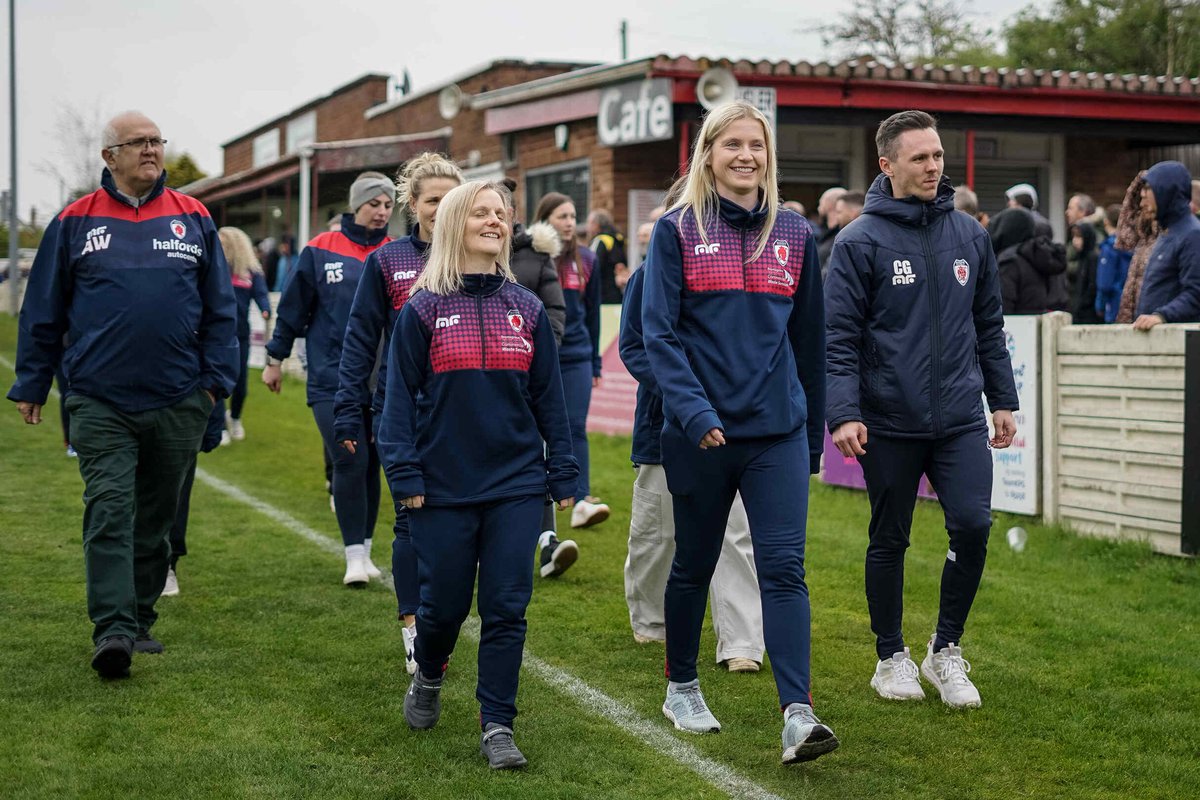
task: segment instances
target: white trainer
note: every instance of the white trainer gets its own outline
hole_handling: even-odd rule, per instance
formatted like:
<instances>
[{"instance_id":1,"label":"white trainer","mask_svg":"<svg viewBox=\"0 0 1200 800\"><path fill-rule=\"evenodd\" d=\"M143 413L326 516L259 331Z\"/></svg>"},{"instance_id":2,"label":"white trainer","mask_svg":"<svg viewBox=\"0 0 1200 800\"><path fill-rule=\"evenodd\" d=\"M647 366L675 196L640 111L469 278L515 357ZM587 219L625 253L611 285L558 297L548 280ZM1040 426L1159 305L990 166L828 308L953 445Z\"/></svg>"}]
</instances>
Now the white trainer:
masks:
<instances>
[{"instance_id":1,"label":"white trainer","mask_svg":"<svg viewBox=\"0 0 1200 800\"><path fill-rule=\"evenodd\" d=\"M241 419L229 417L229 432L233 441L243 441L245 438L245 432Z\"/></svg>"},{"instance_id":2,"label":"white trainer","mask_svg":"<svg viewBox=\"0 0 1200 800\"><path fill-rule=\"evenodd\" d=\"M369 581L369 575L365 566L366 559L363 545L349 545L345 547L346 563L346 570L343 580L344 585L358 587L365 586Z\"/></svg>"},{"instance_id":3,"label":"white trainer","mask_svg":"<svg viewBox=\"0 0 1200 800\"><path fill-rule=\"evenodd\" d=\"M610 507L595 498L586 498L577 502L572 510L571 523L572 528L583 528L598 524L606 520L610 515Z\"/></svg>"},{"instance_id":4,"label":"white trainer","mask_svg":"<svg viewBox=\"0 0 1200 800\"><path fill-rule=\"evenodd\" d=\"M921 666L921 672L927 680L937 688L944 703L954 708L981 707L981 698L977 689L967 676L971 669L970 664L962 656L961 648L953 642L938 652L933 651L933 638L928 645L927 654Z\"/></svg>"},{"instance_id":5,"label":"white trainer","mask_svg":"<svg viewBox=\"0 0 1200 800\"><path fill-rule=\"evenodd\" d=\"M415 643L417 636L415 624L412 626L402 625L402 636L405 652L405 668L407 673L411 676L415 676L417 671L417 664L415 660Z\"/></svg>"},{"instance_id":6,"label":"white trainer","mask_svg":"<svg viewBox=\"0 0 1200 800\"><path fill-rule=\"evenodd\" d=\"M371 558L372 546L372 539L368 538L364 542L364 566L368 575L371 579L376 580L382 577L382 573L374 563Z\"/></svg>"},{"instance_id":7,"label":"white trainer","mask_svg":"<svg viewBox=\"0 0 1200 800\"><path fill-rule=\"evenodd\" d=\"M222 430L221 435L220 442L220 446L229 446L232 440L230 434L228 430Z\"/></svg>"},{"instance_id":8,"label":"white trainer","mask_svg":"<svg viewBox=\"0 0 1200 800\"><path fill-rule=\"evenodd\" d=\"M889 659L879 661L870 684L882 698L895 700L925 700L925 694L920 684L918 667L911 658L909 648L905 647L902 651L896 653Z\"/></svg>"},{"instance_id":9,"label":"white trainer","mask_svg":"<svg viewBox=\"0 0 1200 800\"><path fill-rule=\"evenodd\" d=\"M176 573L173 568L169 568L164 587L160 596L178 596L180 592Z\"/></svg>"}]
</instances>

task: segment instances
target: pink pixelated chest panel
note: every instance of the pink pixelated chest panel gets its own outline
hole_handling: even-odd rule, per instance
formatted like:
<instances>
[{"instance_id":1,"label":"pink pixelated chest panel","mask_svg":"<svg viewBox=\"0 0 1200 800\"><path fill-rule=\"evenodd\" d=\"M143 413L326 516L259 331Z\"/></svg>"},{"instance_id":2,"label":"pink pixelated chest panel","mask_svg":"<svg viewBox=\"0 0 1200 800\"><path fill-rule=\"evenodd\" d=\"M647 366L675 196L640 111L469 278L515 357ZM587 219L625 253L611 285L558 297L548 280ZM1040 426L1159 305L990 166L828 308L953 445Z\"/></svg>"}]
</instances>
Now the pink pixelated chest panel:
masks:
<instances>
[{"instance_id":1,"label":"pink pixelated chest panel","mask_svg":"<svg viewBox=\"0 0 1200 800\"><path fill-rule=\"evenodd\" d=\"M425 267L425 255L406 242L399 246L381 249L377 254L377 258L388 295L391 301L392 310L398 312L409 299L412 286Z\"/></svg>"},{"instance_id":2,"label":"pink pixelated chest panel","mask_svg":"<svg viewBox=\"0 0 1200 800\"><path fill-rule=\"evenodd\" d=\"M684 289L689 292L742 291L791 297L797 289L804 259L805 227L800 220L789 215L781 215L771 233L767 246L757 259L748 262L757 246L759 232L755 230L739 231L722 222L711 227L707 244L702 240L690 212L679 216L679 232L683 263Z\"/></svg>"},{"instance_id":3,"label":"pink pixelated chest panel","mask_svg":"<svg viewBox=\"0 0 1200 800\"><path fill-rule=\"evenodd\" d=\"M534 329L538 321L540 308L534 298L506 287L493 295L482 297L459 294L433 298L420 304L418 313L431 336L430 349L430 364L434 373L471 369L530 370L534 352Z\"/></svg>"}]
</instances>

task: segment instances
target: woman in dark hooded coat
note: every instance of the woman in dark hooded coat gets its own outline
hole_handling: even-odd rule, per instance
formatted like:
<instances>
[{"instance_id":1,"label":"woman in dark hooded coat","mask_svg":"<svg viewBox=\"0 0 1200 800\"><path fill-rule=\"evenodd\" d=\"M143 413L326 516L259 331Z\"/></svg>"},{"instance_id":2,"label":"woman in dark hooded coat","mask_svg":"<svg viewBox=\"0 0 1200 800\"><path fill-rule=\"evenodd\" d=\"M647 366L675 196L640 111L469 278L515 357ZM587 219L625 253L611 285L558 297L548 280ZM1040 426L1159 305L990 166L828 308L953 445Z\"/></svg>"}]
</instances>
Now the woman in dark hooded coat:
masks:
<instances>
[{"instance_id":1,"label":"woman in dark hooded coat","mask_svg":"<svg viewBox=\"0 0 1200 800\"><path fill-rule=\"evenodd\" d=\"M1036 236L1036 221L1030 212L1022 208L1008 208L993 217L988 228L997 260L1000 278L1004 314L1038 314L1054 310L1067 310L1069 302L1065 249L1045 236Z\"/></svg>"},{"instance_id":2,"label":"woman in dark hooded coat","mask_svg":"<svg viewBox=\"0 0 1200 800\"><path fill-rule=\"evenodd\" d=\"M1070 310L1073 324L1102 324L1104 320L1095 312L1095 302L1097 291L1097 267L1098 259L1096 230L1091 224L1072 224L1068 235L1072 238L1074 252L1073 265L1069 265L1069 273L1074 276Z\"/></svg>"}]
</instances>

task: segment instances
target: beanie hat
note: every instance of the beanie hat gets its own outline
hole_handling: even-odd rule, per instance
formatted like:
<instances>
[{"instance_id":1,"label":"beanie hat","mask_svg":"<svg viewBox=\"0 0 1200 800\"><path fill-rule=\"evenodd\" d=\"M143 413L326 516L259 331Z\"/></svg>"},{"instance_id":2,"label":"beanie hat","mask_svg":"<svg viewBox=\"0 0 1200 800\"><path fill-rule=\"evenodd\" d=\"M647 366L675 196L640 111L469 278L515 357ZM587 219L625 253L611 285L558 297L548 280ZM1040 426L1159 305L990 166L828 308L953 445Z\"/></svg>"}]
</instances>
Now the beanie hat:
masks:
<instances>
[{"instance_id":1,"label":"beanie hat","mask_svg":"<svg viewBox=\"0 0 1200 800\"><path fill-rule=\"evenodd\" d=\"M395 193L395 185L388 177L379 172L369 171L360 174L350 187L349 204L352 211L356 212L363 205L372 199L382 194L394 199Z\"/></svg>"}]
</instances>

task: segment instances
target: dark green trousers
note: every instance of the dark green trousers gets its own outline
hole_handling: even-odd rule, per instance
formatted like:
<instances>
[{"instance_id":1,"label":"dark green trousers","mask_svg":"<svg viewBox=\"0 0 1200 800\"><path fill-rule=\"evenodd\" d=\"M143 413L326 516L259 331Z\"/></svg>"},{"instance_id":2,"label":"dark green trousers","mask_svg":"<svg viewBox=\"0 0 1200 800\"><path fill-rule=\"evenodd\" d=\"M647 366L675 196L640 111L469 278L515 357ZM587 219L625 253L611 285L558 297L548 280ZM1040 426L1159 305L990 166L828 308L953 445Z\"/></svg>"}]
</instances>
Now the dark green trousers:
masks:
<instances>
[{"instance_id":1,"label":"dark green trousers","mask_svg":"<svg viewBox=\"0 0 1200 800\"><path fill-rule=\"evenodd\" d=\"M212 405L206 392L199 389L172 407L128 414L93 398L72 394L65 401L71 415L70 439L79 455L79 467L85 486L84 499L83 538L89 616L94 625L94 642L119 634L133 638L140 632L148 632L158 617L154 607L165 582L170 554L168 535L173 524L182 483L199 447Z\"/></svg>"}]
</instances>

